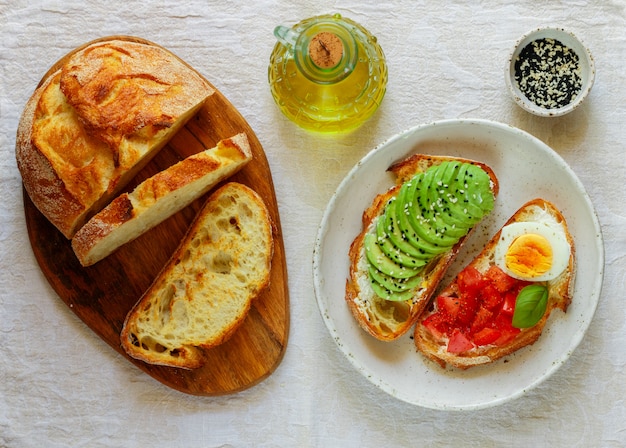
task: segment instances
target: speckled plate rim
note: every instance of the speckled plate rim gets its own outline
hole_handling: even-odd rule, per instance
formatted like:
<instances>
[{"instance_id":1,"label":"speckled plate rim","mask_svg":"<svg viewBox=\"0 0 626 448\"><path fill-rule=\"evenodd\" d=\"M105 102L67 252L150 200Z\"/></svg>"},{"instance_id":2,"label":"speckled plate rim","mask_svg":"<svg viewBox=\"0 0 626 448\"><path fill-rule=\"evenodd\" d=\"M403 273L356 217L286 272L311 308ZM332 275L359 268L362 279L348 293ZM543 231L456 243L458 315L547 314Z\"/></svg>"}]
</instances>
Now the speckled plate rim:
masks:
<instances>
[{"instance_id":1,"label":"speckled plate rim","mask_svg":"<svg viewBox=\"0 0 626 448\"><path fill-rule=\"evenodd\" d=\"M393 137L370 152L350 170L329 202L318 229L313 256L313 276L316 299L323 320L335 343L356 370L381 390L405 402L428 408L444 410L474 410L502 404L521 396L547 379L564 364L583 338L595 313L601 291L604 266L604 248L600 225L592 203L581 182L565 161L549 147L528 133L505 124L485 120L461 119L440 121L417 126ZM564 213L576 245L578 273L575 278L573 301L567 313L555 312L538 342L488 366L480 366L465 371L442 369L416 352L410 333L391 343L377 341L360 329L345 303L344 296L349 267L348 250L351 242L361 229L361 215L376 194L386 190L394 183L386 169L394 162L416 152L465 157L482 161L490 165L500 180L500 193L493 212L479 226L459 255L447 278L453 276L470 260L515 210L525 202L535 197L543 197L555 203Z\"/></svg>"}]
</instances>

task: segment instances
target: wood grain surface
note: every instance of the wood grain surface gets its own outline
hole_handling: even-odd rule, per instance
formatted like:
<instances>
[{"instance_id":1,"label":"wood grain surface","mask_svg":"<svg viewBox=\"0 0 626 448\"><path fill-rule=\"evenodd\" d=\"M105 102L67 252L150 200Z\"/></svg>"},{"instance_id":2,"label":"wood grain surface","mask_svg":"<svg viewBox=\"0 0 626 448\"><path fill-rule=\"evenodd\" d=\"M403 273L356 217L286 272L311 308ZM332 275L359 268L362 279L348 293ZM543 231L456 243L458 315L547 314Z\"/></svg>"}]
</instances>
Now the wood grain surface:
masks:
<instances>
[{"instance_id":1,"label":"wood grain surface","mask_svg":"<svg viewBox=\"0 0 626 448\"><path fill-rule=\"evenodd\" d=\"M263 148L247 122L225 97L216 89L216 93L209 98L202 109L140 173L124 190L129 192L141 181L190 155L214 146L220 140L244 132L248 135L254 159L238 173L227 180L240 182L254 189L265 201L273 219L275 243L270 285L254 302L245 322L227 342L215 348L205 351L206 363L200 369L188 370L152 365L130 358L120 346L120 334L126 315L152 282L181 241L189 225L206 199L206 195L178 213L100 262L88 268L83 268L74 254L70 243L36 208L24 191L24 206L28 232L33 251L43 273L64 303L90 328L115 350L144 372L166 385L182 392L195 395L220 395L241 391L258 383L269 376L281 362L287 344L289 329L289 299L286 262L280 220L271 173ZM127 36L111 36L88 43L74 51L98 41L120 39L156 45L143 39ZM57 62L41 80L59 68L73 52ZM66 349L71 350L73 345L69 341Z\"/></svg>"}]
</instances>

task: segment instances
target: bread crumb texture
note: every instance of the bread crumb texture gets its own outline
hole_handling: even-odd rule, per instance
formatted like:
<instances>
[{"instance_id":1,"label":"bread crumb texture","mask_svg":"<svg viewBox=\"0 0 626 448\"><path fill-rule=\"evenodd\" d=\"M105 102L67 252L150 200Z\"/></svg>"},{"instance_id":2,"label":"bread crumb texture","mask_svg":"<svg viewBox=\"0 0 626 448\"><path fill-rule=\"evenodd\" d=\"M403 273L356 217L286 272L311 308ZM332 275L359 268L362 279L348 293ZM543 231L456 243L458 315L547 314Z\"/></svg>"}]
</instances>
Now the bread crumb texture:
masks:
<instances>
[{"instance_id":1,"label":"bread crumb texture","mask_svg":"<svg viewBox=\"0 0 626 448\"><path fill-rule=\"evenodd\" d=\"M270 267L273 245L269 214L263 202L256 193L240 184L230 183L220 189L211 197L183 243L168 265L132 313L127 322L129 329L129 340L123 342L132 344L131 352L142 351L144 357L176 358L188 349L193 351L195 347L210 347L225 341L245 318L252 301L269 281Z\"/></svg>"}]
</instances>

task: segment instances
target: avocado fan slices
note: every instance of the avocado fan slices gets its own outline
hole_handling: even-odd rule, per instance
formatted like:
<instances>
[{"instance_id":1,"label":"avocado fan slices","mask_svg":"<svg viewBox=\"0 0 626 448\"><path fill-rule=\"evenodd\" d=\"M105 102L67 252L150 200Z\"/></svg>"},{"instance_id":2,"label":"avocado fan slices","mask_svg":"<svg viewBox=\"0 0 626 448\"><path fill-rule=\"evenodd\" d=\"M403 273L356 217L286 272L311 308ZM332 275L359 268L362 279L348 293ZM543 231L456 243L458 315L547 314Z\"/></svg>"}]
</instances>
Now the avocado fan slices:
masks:
<instances>
[{"instance_id":1,"label":"avocado fan slices","mask_svg":"<svg viewBox=\"0 0 626 448\"><path fill-rule=\"evenodd\" d=\"M455 161L445 161L415 176L401 185L397 195L388 201L383 212L365 235L364 242L371 286L375 293L384 300L401 301L410 300L420 283L429 263L452 248L478 222L494 208L494 197L490 187L490 176L477 165Z\"/></svg>"}]
</instances>

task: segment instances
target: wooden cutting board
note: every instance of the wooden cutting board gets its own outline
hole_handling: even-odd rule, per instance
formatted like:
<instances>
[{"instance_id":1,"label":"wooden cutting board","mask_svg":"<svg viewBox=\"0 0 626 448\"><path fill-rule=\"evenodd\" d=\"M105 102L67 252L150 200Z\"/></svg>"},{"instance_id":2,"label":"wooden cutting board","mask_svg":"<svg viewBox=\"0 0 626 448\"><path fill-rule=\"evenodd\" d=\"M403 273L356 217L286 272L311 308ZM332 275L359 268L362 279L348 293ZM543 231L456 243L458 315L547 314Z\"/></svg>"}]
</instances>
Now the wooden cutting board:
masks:
<instances>
[{"instance_id":1,"label":"wooden cutting board","mask_svg":"<svg viewBox=\"0 0 626 448\"><path fill-rule=\"evenodd\" d=\"M182 239L189 225L206 199L202 197L180 212L95 265L87 268L81 266L74 254L69 241L39 212L24 191L24 207L29 238L36 258L45 276L64 303L93 331L130 362L165 385L185 393L197 395L220 395L240 391L258 383L269 376L281 362L287 344L289 329L289 300L286 262L278 209L270 169L261 144L246 121L217 89L201 110L142 171L126 189L131 191L139 182L190 155L214 146L220 140L243 132L247 133L254 159L229 180L241 182L254 189L266 202L274 223L274 249L270 285L254 302L245 322L227 342L205 352L207 362L200 369L188 370L152 365L130 358L120 346L120 334L125 317L168 260ZM142 39L126 36L112 36L87 43L58 61L43 78L55 71L76 51L95 42L120 39L156 45ZM60 350L73 350L72 342L68 341L67 347L59 347Z\"/></svg>"}]
</instances>

